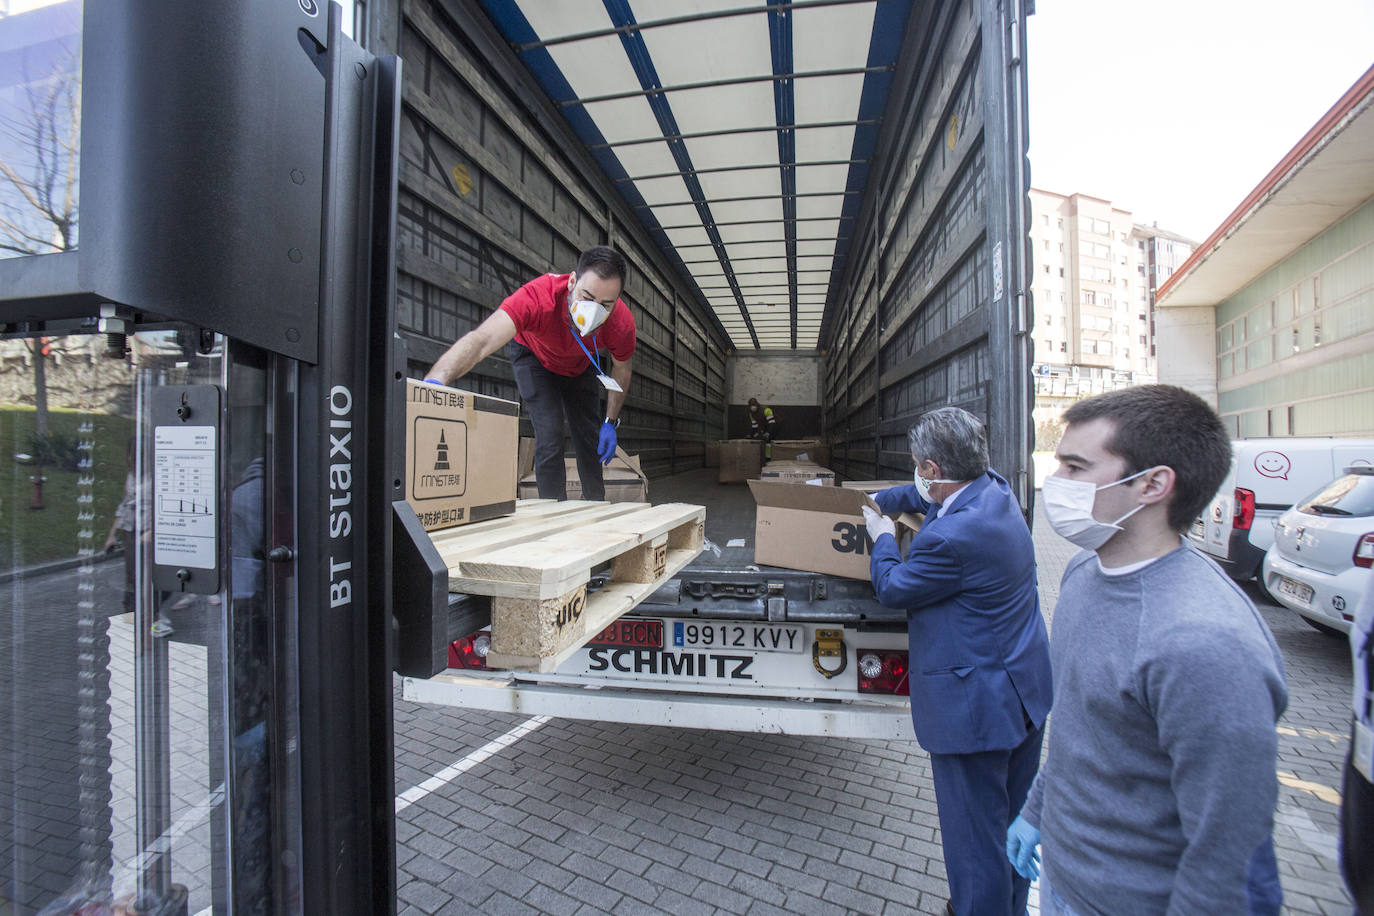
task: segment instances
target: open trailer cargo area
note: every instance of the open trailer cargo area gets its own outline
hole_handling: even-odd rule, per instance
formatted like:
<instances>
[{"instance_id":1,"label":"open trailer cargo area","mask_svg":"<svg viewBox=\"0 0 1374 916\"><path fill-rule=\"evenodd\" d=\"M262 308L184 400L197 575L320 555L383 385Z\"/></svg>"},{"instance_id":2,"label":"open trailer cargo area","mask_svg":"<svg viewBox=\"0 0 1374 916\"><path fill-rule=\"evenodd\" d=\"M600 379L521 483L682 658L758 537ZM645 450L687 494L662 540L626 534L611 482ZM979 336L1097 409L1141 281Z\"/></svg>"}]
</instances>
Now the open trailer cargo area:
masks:
<instances>
[{"instance_id":1,"label":"open trailer cargo area","mask_svg":"<svg viewBox=\"0 0 1374 916\"><path fill-rule=\"evenodd\" d=\"M522 4L511 0L373 0L367 7L368 42L403 57L398 214L397 333L405 344L409 376L419 376L457 338L487 317L515 289L541 272L568 272L580 250L599 243L615 246L627 259L624 300L638 327L633 377L621 415L620 446L639 459L652 501L706 506L705 551L619 623L547 673L480 670L462 667L482 650L490 602L478 596L456 596L441 629L449 648L450 669L435 677L407 677L405 693L413 699L550 714L719 727L910 737L904 699L887 680L905 649L904 613L879 606L864 579L758 565L754 555L757 504L744 481L762 468L742 466L733 451L757 447L718 442L749 435L743 405L758 389L759 375L736 371L743 362L767 360L776 390L786 392L778 439L823 439L834 482L910 478L906 430L928 409L955 404L986 420L992 461L1030 515L1031 378L1023 8L994 0L801 0L755 7L697 3L691 10L648 4ZM460 384L472 391L514 399L515 381L504 349L482 362ZM866 559L866 531L833 539L849 548L858 570ZM747 664L705 639L748 642ZM875 671L883 695L861 691L861 669Z\"/></svg>"},{"instance_id":2,"label":"open trailer cargo area","mask_svg":"<svg viewBox=\"0 0 1374 916\"><path fill-rule=\"evenodd\" d=\"M751 395L727 390L727 361L735 354L782 351L820 362L819 429L793 429L786 437L825 436L834 448L830 468L847 477L907 477L906 429L926 409L957 403L987 420L993 463L1030 509L1031 414L1023 7L989 0L860 3L830 0L774 4L749 16L738 3L698 4L692 12L656 6L616 6L623 20L608 28L602 4L522 4L501 0L374 0L365 7L368 46L403 57L397 301L398 331L407 344L410 376L419 376L447 346L486 317L516 287L542 272L570 270L580 248L609 242L626 256L629 272L622 297L634 312L640 337L619 440L651 479L703 466L707 442L727 438L726 410ZM500 351L476 367L463 386L510 400L517 397L509 362Z\"/></svg>"}]
</instances>

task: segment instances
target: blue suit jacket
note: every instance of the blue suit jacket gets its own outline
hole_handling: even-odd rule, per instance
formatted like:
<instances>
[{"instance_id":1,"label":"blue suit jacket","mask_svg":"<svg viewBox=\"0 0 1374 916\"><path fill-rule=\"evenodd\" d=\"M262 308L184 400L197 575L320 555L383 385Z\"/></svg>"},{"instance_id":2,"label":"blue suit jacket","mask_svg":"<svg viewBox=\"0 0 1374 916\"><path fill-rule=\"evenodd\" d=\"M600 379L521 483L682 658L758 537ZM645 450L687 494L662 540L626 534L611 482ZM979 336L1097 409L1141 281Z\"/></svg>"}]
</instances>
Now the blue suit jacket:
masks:
<instances>
[{"instance_id":1,"label":"blue suit jacket","mask_svg":"<svg viewBox=\"0 0 1374 916\"><path fill-rule=\"evenodd\" d=\"M963 754L1014 748L1028 735L1023 708L1036 727L1042 726L1051 706L1052 688L1047 632L1039 607L1033 542L1021 510L1005 479L990 471L967 486L946 514L937 519L938 504L927 503L911 485L884 490L875 499L885 512L927 512L927 517L904 562L892 537L884 535L872 546L871 576L878 599L884 606L907 609L910 651L910 697L915 731L921 746L933 754Z\"/></svg>"}]
</instances>

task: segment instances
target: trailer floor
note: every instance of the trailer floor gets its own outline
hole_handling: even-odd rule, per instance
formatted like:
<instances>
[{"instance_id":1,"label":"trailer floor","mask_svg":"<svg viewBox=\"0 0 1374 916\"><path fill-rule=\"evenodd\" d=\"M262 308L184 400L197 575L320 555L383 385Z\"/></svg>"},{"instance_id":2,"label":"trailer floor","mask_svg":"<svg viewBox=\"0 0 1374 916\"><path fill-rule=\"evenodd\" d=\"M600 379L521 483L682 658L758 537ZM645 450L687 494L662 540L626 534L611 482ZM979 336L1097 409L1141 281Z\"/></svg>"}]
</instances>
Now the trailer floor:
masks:
<instances>
[{"instance_id":1,"label":"trailer floor","mask_svg":"<svg viewBox=\"0 0 1374 916\"><path fill-rule=\"evenodd\" d=\"M706 512L706 537L710 544L693 565L710 568L743 568L753 563L753 543L755 519L755 502L747 484L719 484L717 468L690 471L664 478L652 479L649 483L649 501L654 504L680 502L705 506Z\"/></svg>"}]
</instances>

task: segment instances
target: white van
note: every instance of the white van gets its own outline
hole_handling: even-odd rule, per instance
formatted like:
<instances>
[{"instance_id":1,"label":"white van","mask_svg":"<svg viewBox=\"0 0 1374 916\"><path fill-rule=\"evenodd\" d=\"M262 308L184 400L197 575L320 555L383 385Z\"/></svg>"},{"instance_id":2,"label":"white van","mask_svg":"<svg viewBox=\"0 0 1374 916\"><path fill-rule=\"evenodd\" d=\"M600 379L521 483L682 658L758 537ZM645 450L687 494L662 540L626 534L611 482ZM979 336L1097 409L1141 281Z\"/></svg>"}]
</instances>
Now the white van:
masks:
<instances>
[{"instance_id":1,"label":"white van","mask_svg":"<svg viewBox=\"0 0 1374 916\"><path fill-rule=\"evenodd\" d=\"M1234 439L1232 466L1216 495L1191 526L1188 536L1197 547L1210 555L1231 577L1239 581L1258 577L1265 553L1274 541L1274 527L1280 515L1300 500L1320 489L1350 466L1374 466L1374 439L1325 437L1299 438Z\"/></svg>"}]
</instances>

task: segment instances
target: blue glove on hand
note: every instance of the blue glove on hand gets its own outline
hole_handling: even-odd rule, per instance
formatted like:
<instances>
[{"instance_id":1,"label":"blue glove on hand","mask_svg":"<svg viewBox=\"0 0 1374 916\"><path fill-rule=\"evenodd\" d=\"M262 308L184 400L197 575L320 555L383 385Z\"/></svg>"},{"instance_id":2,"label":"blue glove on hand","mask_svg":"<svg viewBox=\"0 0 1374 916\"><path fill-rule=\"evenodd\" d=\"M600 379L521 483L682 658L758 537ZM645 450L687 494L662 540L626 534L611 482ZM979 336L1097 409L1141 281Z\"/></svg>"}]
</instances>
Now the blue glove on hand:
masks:
<instances>
[{"instance_id":1,"label":"blue glove on hand","mask_svg":"<svg viewBox=\"0 0 1374 916\"><path fill-rule=\"evenodd\" d=\"M430 378L423 379L425 383L443 386L445 384L438 379L430 377Z\"/></svg>"},{"instance_id":2,"label":"blue glove on hand","mask_svg":"<svg viewBox=\"0 0 1374 916\"><path fill-rule=\"evenodd\" d=\"M1028 823L1022 816L1018 815L1007 830L1006 851L1009 860L1019 875L1033 881L1040 875L1038 846L1040 841L1040 831Z\"/></svg>"},{"instance_id":3,"label":"blue glove on hand","mask_svg":"<svg viewBox=\"0 0 1374 916\"><path fill-rule=\"evenodd\" d=\"M615 425L608 421L604 421L599 434L598 457L603 465L608 465L615 455L618 439Z\"/></svg>"}]
</instances>

